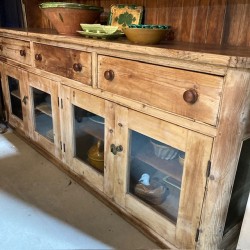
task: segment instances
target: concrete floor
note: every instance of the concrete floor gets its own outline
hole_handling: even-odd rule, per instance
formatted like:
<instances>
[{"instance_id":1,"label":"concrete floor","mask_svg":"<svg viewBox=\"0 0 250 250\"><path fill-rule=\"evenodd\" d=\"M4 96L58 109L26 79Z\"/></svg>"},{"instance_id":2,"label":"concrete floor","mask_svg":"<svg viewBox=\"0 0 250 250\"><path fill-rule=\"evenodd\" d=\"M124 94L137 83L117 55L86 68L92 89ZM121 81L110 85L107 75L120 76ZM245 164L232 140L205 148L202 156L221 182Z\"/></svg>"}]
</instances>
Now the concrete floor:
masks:
<instances>
[{"instance_id":1,"label":"concrete floor","mask_svg":"<svg viewBox=\"0 0 250 250\"><path fill-rule=\"evenodd\" d=\"M72 180L64 173L59 170L33 149L10 131L4 134L0 134L0 249L10 250L49 249L150 249L160 248L152 242L84 189Z\"/></svg>"}]
</instances>

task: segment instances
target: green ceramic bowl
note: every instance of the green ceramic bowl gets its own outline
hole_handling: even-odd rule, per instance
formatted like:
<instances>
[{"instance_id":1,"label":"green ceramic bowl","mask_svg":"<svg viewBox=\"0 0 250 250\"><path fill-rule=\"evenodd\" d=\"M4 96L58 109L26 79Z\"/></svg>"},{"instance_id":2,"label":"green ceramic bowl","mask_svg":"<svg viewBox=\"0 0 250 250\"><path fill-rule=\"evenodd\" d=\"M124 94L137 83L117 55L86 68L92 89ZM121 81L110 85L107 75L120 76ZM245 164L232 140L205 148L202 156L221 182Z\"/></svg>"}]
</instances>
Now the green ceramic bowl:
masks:
<instances>
[{"instance_id":1,"label":"green ceramic bowl","mask_svg":"<svg viewBox=\"0 0 250 250\"><path fill-rule=\"evenodd\" d=\"M38 6L42 9L49 8L64 8L77 9L94 10L103 12L103 8L101 7L88 5L75 3L59 2L44 2L46 3L42 3Z\"/></svg>"},{"instance_id":2,"label":"green ceramic bowl","mask_svg":"<svg viewBox=\"0 0 250 250\"><path fill-rule=\"evenodd\" d=\"M167 25L155 25L141 24L135 25L137 24L132 24L127 27L131 28L144 29L160 29L167 30L171 29L171 26Z\"/></svg>"}]
</instances>

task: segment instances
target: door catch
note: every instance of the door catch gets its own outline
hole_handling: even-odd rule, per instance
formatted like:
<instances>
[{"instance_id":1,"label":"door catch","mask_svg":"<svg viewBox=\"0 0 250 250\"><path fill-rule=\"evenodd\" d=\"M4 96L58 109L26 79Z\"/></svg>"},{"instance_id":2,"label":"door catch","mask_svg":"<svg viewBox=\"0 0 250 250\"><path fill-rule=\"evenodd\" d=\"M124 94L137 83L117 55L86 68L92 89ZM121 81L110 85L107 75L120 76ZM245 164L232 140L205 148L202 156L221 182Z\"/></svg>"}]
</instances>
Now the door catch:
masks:
<instances>
[{"instance_id":1,"label":"door catch","mask_svg":"<svg viewBox=\"0 0 250 250\"><path fill-rule=\"evenodd\" d=\"M123 147L121 145L117 146L116 146L113 144L111 144L110 148L112 153L115 155L119 152L123 151Z\"/></svg>"}]
</instances>

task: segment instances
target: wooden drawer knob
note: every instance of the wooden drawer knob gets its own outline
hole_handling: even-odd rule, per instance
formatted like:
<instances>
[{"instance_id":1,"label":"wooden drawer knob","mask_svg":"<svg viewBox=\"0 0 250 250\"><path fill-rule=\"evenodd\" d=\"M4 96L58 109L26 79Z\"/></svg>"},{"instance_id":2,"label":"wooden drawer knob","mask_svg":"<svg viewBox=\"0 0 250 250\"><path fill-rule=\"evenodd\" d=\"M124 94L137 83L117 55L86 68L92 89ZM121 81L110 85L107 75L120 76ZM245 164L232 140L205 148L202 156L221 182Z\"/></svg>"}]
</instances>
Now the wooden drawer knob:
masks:
<instances>
[{"instance_id":1,"label":"wooden drawer knob","mask_svg":"<svg viewBox=\"0 0 250 250\"><path fill-rule=\"evenodd\" d=\"M77 72L80 72L82 69L82 65L80 63L77 63L73 64L73 70Z\"/></svg>"},{"instance_id":2,"label":"wooden drawer knob","mask_svg":"<svg viewBox=\"0 0 250 250\"><path fill-rule=\"evenodd\" d=\"M104 76L106 80L111 81L114 79L114 71L112 70L108 70L104 72Z\"/></svg>"},{"instance_id":3,"label":"wooden drawer knob","mask_svg":"<svg viewBox=\"0 0 250 250\"><path fill-rule=\"evenodd\" d=\"M42 61L42 55L40 54L35 54L35 60L40 61Z\"/></svg>"},{"instance_id":4,"label":"wooden drawer knob","mask_svg":"<svg viewBox=\"0 0 250 250\"><path fill-rule=\"evenodd\" d=\"M24 57L26 56L26 51L24 50L20 50L20 55Z\"/></svg>"},{"instance_id":5,"label":"wooden drawer knob","mask_svg":"<svg viewBox=\"0 0 250 250\"><path fill-rule=\"evenodd\" d=\"M183 94L183 97L184 101L190 104L194 104L197 100L198 98L198 94L196 90L194 89L188 89L190 90L186 90Z\"/></svg>"}]
</instances>

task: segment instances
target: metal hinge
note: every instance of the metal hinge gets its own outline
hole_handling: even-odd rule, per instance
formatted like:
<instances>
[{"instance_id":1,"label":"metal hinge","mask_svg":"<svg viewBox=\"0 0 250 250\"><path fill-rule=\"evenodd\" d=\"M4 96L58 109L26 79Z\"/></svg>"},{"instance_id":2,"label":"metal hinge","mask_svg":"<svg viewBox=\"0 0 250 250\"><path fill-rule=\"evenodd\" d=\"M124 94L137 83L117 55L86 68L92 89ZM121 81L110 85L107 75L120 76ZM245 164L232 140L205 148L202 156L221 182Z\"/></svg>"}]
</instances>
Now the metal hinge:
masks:
<instances>
[{"instance_id":1,"label":"metal hinge","mask_svg":"<svg viewBox=\"0 0 250 250\"><path fill-rule=\"evenodd\" d=\"M197 229L195 238L195 242L198 242L200 231L198 227Z\"/></svg>"},{"instance_id":2,"label":"metal hinge","mask_svg":"<svg viewBox=\"0 0 250 250\"><path fill-rule=\"evenodd\" d=\"M209 159L207 166L206 176L209 177L210 176L211 166L211 162Z\"/></svg>"},{"instance_id":3,"label":"metal hinge","mask_svg":"<svg viewBox=\"0 0 250 250\"><path fill-rule=\"evenodd\" d=\"M65 150L66 146L65 148L65 143L62 143L62 141L60 141L60 146L61 152L62 150L65 154Z\"/></svg>"},{"instance_id":4,"label":"metal hinge","mask_svg":"<svg viewBox=\"0 0 250 250\"><path fill-rule=\"evenodd\" d=\"M63 109L63 100L58 97L58 107L62 109ZM61 103L60 101L61 99Z\"/></svg>"}]
</instances>

